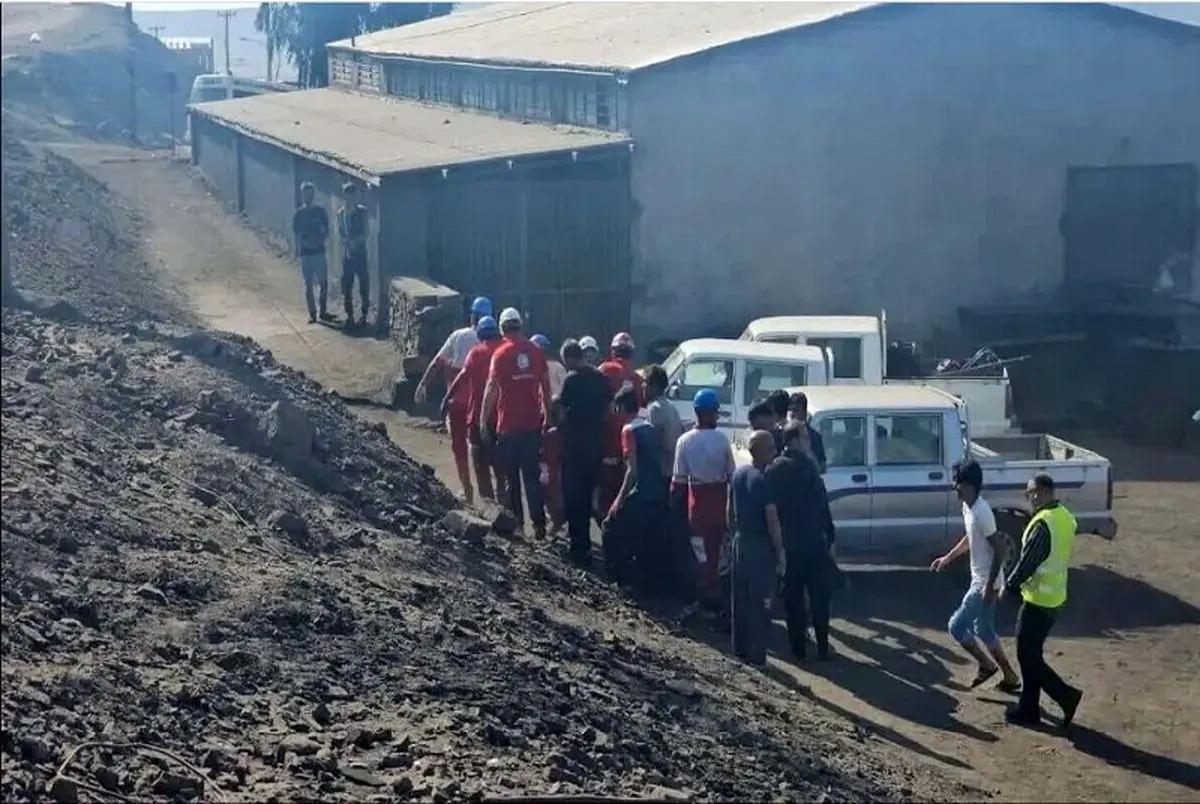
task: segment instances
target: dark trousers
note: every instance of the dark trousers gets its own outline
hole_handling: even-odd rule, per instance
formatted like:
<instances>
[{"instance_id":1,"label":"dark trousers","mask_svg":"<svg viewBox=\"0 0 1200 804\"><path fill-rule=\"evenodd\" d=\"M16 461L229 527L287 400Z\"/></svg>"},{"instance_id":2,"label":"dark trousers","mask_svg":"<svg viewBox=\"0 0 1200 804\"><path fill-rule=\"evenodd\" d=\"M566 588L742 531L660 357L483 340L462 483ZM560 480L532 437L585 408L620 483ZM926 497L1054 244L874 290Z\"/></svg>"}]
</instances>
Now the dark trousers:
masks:
<instances>
[{"instance_id":1,"label":"dark trousers","mask_svg":"<svg viewBox=\"0 0 1200 804\"><path fill-rule=\"evenodd\" d=\"M1022 685L1018 706L1020 713L1036 718L1040 716L1040 696L1043 691L1060 706L1070 701L1076 691L1065 682L1046 662L1044 656L1044 644L1056 619L1057 610L1045 608L1023 602L1018 614L1016 630L1016 651L1022 677Z\"/></svg>"},{"instance_id":2,"label":"dark trousers","mask_svg":"<svg viewBox=\"0 0 1200 804\"><path fill-rule=\"evenodd\" d=\"M600 455L591 456L572 453L568 450L563 453L561 467L563 513L567 526L570 554L577 556L590 555L591 545L590 529L592 518L593 496L596 488L601 462Z\"/></svg>"},{"instance_id":3,"label":"dark trousers","mask_svg":"<svg viewBox=\"0 0 1200 804\"><path fill-rule=\"evenodd\" d=\"M771 544L765 535L746 537L739 533L732 538L729 573L731 636L733 654L755 666L766 663L771 622L770 605L776 589L776 560Z\"/></svg>"},{"instance_id":4,"label":"dark trousers","mask_svg":"<svg viewBox=\"0 0 1200 804\"><path fill-rule=\"evenodd\" d=\"M807 648L807 629L810 617L818 652L822 654L828 651L831 588L828 557L817 555L788 553L783 594L789 639L793 652L799 657L805 657Z\"/></svg>"},{"instance_id":5,"label":"dark trousers","mask_svg":"<svg viewBox=\"0 0 1200 804\"><path fill-rule=\"evenodd\" d=\"M348 255L343 258L341 281L341 287L346 315L348 319L353 319L353 289L355 281L358 281L361 300L361 315L365 320L369 307L369 288L368 265L365 255Z\"/></svg>"},{"instance_id":6,"label":"dark trousers","mask_svg":"<svg viewBox=\"0 0 1200 804\"><path fill-rule=\"evenodd\" d=\"M636 493L627 499L614 516L609 519L602 535L605 564L611 578L620 585L631 584L648 594L660 595L671 591L665 582L667 566L665 549L667 544L666 526L668 514L665 500L642 499Z\"/></svg>"},{"instance_id":7,"label":"dark trousers","mask_svg":"<svg viewBox=\"0 0 1200 804\"><path fill-rule=\"evenodd\" d=\"M525 499L529 509L529 517L535 527L544 528L546 521L540 477L541 428L500 434L497 439L497 456L503 469L507 487L507 504L518 522L523 524L525 519L520 494L522 482L524 483Z\"/></svg>"},{"instance_id":8,"label":"dark trousers","mask_svg":"<svg viewBox=\"0 0 1200 804\"><path fill-rule=\"evenodd\" d=\"M318 315L325 316L327 308L328 285L327 280L327 265L324 251L316 254L301 254L300 259L301 269L304 286L306 304L310 317L315 319Z\"/></svg>"},{"instance_id":9,"label":"dark trousers","mask_svg":"<svg viewBox=\"0 0 1200 804\"><path fill-rule=\"evenodd\" d=\"M668 501L667 545L672 583L679 601L685 605L694 604L698 598L699 566L692 543L687 511L687 492L686 487L675 491L668 480Z\"/></svg>"}]
</instances>

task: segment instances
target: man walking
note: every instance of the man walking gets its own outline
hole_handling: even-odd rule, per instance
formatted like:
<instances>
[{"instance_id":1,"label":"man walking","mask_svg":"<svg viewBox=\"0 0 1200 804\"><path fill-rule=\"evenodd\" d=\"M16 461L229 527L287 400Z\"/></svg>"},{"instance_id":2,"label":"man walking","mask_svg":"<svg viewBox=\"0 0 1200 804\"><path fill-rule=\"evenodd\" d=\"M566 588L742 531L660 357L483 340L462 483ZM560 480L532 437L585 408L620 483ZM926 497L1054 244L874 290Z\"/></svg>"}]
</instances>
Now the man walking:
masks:
<instances>
[{"instance_id":1,"label":"man walking","mask_svg":"<svg viewBox=\"0 0 1200 804\"><path fill-rule=\"evenodd\" d=\"M545 423L542 445L542 476L545 505L550 518L551 533L556 535L563 523L560 465L561 447L560 434L552 419ZM545 334L536 334L530 340L545 354L552 400L561 393L567 370L552 351L549 339Z\"/></svg>"},{"instance_id":2,"label":"man walking","mask_svg":"<svg viewBox=\"0 0 1200 804\"><path fill-rule=\"evenodd\" d=\"M1005 546L997 529L994 514L989 504L981 496L983 482L982 469L976 461L970 461L953 467L953 482L962 507L965 533L950 551L933 562L931 569L939 573L965 553L969 554L971 581L959 607L950 618L948 625L949 634L977 661L978 670L970 685L972 689L979 687L1002 670L1004 676L996 688L1008 693L1016 693L1020 688L1020 680L1006 656L995 630L995 608L1003 580L1001 570Z\"/></svg>"},{"instance_id":3,"label":"man walking","mask_svg":"<svg viewBox=\"0 0 1200 804\"><path fill-rule=\"evenodd\" d=\"M625 470L622 457L621 434L623 427L637 415L637 410L630 414L613 409L608 423L605 453L598 482L598 520L603 517L603 513L610 508L624 477ZM626 333L618 333L613 339L609 359L599 365L598 369L608 380L614 397L627 387L634 388L640 408L644 395L643 381L634 368L632 362L634 347L633 339Z\"/></svg>"},{"instance_id":4,"label":"man walking","mask_svg":"<svg viewBox=\"0 0 1200 804\"><path fill-rule=\"evenodd\" d=\"M753 463L738 468L733 475L728 512L728 530L732 535L731 558L731 595L730 608L733 654L753 665L765 666L769 639L771 602L785 574L787 565L776 502L770 495L765 473L775 456L774 439L768 431L755 430L747 442Z\"/></svg>"},{"instance_id":5,"label":"man walking","mask_svg":"<svg viewBox=\"0 0 1200 804\"><path fill-rule=\"evenodd\" d=\"M327 320L331 318L327 311L327 276L326 243L329 232L329 216L324 208L315 204L315 186L310 182L303 182L300 187L301 204L294 214L292 223L293 235L304 284L306 302L310 323L316 322L319 314L321 320Z\"/></svg>"},{"instance_id":6,"label":"man walking","mask_svg":"<svg viewBox=\"0 0 1200 804\"><path fill-rule=\"evenodd\" d=\"M1064 715L1061 724L1064 729L1071 725L1083 695L1082 691L1067 684L1044 660L1044 644L1067 597L1068 568L1077 526L1074 516L1057 500L1054 481L1048 474L1038 474L1028 482L1025 494L1033 509L1033 515L1024 531L1020 558L1005 582L1005 594L1020 594L1023 601L1018 615L1016 634L1017 656L1024 684L1018 703L1006 711L1006 719L1013 724L1031 726L1041 724L1040 697L1044 690L1060 707Z\"/></svg>"},{"instance_id":7,"label":"man walking","mask_svg":"<svg viewBox=\"0 0 1200 804\"><path fill-rule=\"evenodd\" d=\"M475 330L481 319L492 315L492 302L487 297L477 297L471 303L469 324L452 332L430 362L414 390L414 401L418 406L426 403L428 386L435 371L442 371L447 388L460 373L470 352L480 341ZM467 407L456 397L447 409L445 420L450 438L457 474L467 500L473 499L468 444Z\"/></svg>"},{"instance_id":8,"label":"man walking","mask_svg":"<svg viewBox=\"0 0 1200 804\"><path fill-rule=\"evenodd\" d=\"M681 435L676 446L673 470L672 495L686 499L688 523L695 557L700 566L700 588L706 602L720 611L728 601L722 600L719 579L719 562L726 533L728 493L728 484L735 470L732 448L727 437L717 429L720 406L719 398L714 390L705 387L696 393L693 400L695 427Z\"/></svg>"},{"instance_id":9,"label":"man walking","mask_svg":"<svg viewBox=\"0 0 1200 804\"><path fill-rule=\"evenodd\" d=\"M802 660L807 657L807 632L810 610L819 659L830 657L829 638L830 604L834 568L830 551L835 539L835 530L824 486L815 464L806 453L804 424L792 421L784 431L784 449L765 472L771 498L776 502L787 561L783 592L789 639L795 657Z\"/></svg>"},{"instance_id":10,"label":"man walking","mask_svg":"<svg viewBox=\"0 0 1200 804\"><path fill-rule=\"evenodd\" d=\"M469 351L461 369L448 388L441 407L443 418L450 422L450 431L456 435L460 429L465 429L471 464L480 496L486 500L504 499L506 486L503 475L497 463L493 443L485 443L481 437L482 401L493 354L501 342L498 325L491 316L484 316L478 320L475 330L479 343ZM468 503L473 502L469 481L464 487L464 494ZM461 410L465 407L465 417Z\"/></svg>"},{"instance_id":11,"label":"man walking","mask_svg":"<svg viewBox=\"0 0 1200 804\"><path fill-rule=\"evenodd\" d=\"M541 350L521 334L522 318L515 308L506 308L499 317L503 342L493 354L482 406L481 427L489 428L494 416L497 455L503 467L508 491L508 506L521 526L524 522L520 491L523 482L530 521L533 525L535 538L543 540L547 532L540 477L542 430L552 404L545 358Z\"/></svg>"},{"instance_id":12,"label":"man walking","mask_svg":"<svg viewBox=\"0 0 1200 804\"><path fill-rule=\"evenodd\" d=\"M367 245L368 209L359 202L357 188L353 183L347 183L343 185L343 205L338 214L339 237L342 247L342 266L341 283L347 327L354 326L352 294L354 283L358 281L361 300L361 316L358 325L366 327L370 296L369 287Z\"/></svg>"}]
</instances>

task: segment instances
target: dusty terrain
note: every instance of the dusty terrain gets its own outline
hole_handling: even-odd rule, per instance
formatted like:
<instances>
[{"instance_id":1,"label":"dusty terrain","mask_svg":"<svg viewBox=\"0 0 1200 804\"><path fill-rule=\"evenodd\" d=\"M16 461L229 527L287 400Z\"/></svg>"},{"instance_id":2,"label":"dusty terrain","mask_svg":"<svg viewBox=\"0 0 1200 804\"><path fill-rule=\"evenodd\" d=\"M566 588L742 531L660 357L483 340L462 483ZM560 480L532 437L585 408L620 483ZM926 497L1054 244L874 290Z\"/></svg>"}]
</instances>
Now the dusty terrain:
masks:
<instances>
[{"instance_id":1,"label":"dusty terrain","mask_svg":"<svg viewBox=\"0 0 1200 804\"><path fill-rule=\"evenodd\" d=\"M1005 727L1001 695L962 689L970 670L943 630L961 590L957 579L910 568L857 568L851 594L837 603L835 645L842 657L827 667L794 667L780 647L766 675L749 671L723 656L724 640L655 619L550 552L491 537L482 545L454 540L437 523L452 502L448 443L399 413L363 407L353 414L328 392L371 397L392 376L396 359L389 344L306 323L296 273L202 190L181 164L130 149L81 142L63 135L48 157L30 149L28 182L5 207L38 210L13 234L17 284L66 298L87 322L64 320L70 309L5 313L3 341L3 798L21 801L42 792L73 747L93 741L163 747L172 753L148 757L126 747L86 747L71 761L58 793L114 789L128 798L158 794L205 800L432 798L557 793L804 799L1200 800L1200 705L1195 694L1200 628L1196 551L1200 535L1200 460L1080 435L1115 461L1120 535L1112 544L1082 538L1073 565L1071 602L1052 639L1051 661L1087 693L1071 736ZM75 241L62 235L57 217L86 222ZM197 323L255 339L194 333Z\"/></svg>"}]
</instances>

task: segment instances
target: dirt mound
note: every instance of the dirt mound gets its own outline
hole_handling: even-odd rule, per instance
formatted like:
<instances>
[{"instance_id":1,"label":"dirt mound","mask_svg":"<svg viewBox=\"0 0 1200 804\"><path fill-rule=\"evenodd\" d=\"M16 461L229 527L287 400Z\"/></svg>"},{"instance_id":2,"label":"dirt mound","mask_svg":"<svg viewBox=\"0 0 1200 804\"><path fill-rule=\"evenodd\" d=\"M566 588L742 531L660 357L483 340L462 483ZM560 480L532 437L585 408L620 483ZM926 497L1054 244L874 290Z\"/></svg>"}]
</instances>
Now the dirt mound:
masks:
<instances>
[{"instance_id":1,"label":"dirt mound","mask_svg":"<svg viewBox=\"0 0 1200 804\"><path fill-rule=\"evenodd\" d=\"M92 786L135 797L195 798L202 789L259 800L350 800L370 794L452 800L487 791L653 792L659 787L709 798L894 796L862 733L780 698L782 690L712 651L677 639L616 596L610 587L552 557L497 538L483 546L456 541L437 523L454 501L432 475L323 391L244 339L155 327L112 330L52 323L23 311L5 311L3 326L3 798L20 801L43 792L72 748L89 741L57 781L59 792Z\"/></svg>"},{"instance_id":2,"label":"dirt mound","mask_svg":"<svg viewBox=\"0 0 1200 804\"><path fill-rule=\"evenodd\" d=\"M56 125L92 136L121 137L133 131L142 143L168 145L173 120L177 137L184 131L186 99L195 75L195 69L153 37L141 32L127 20L122 7L101 3L51 4L47 3L9 4L2 6L3 48L3 92L5 105L21 107L33 117L53 121Z\"/></svg>"}]
</instances>

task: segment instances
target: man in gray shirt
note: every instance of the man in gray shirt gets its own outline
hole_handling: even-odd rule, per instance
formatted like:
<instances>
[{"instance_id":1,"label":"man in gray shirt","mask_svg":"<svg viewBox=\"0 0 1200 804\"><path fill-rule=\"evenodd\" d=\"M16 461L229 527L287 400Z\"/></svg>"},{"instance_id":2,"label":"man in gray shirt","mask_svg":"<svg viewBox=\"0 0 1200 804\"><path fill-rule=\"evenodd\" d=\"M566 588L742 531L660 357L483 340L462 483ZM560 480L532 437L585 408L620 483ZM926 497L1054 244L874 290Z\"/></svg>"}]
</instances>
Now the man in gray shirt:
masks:
<instances>
[{"instance_id":1,"label":"man in gray shirt","mask_svg":"<svg viewBox=\"0 0 1200 804\"><path fill-rule=\"evenodd\" d=\"M682 421L677 409L665 396L668 380L665 370L656 365L648 368L645 375L644 392L648 419L658 432L662 451L661 460L665 477L670 478L673 470L676 443L683 431Z\"/></svg>"}]
</instances>

